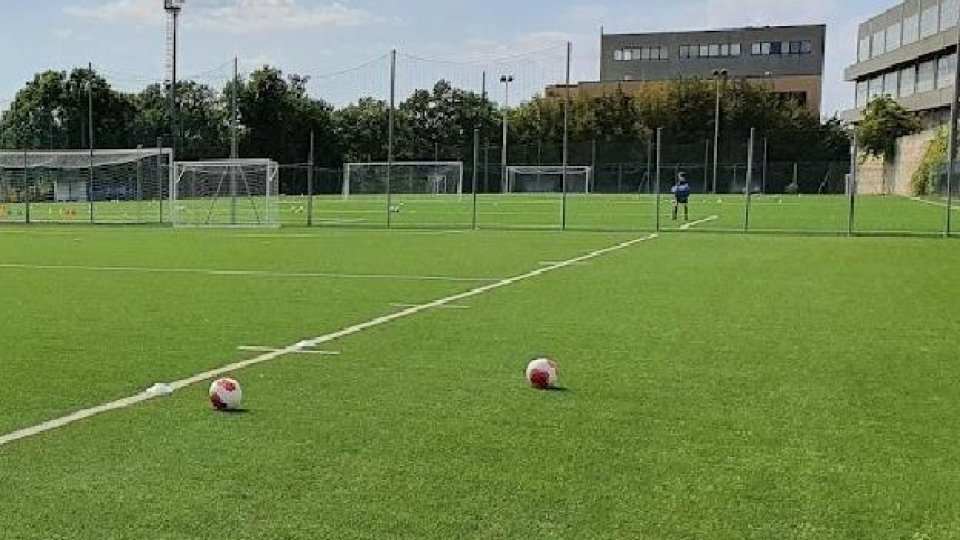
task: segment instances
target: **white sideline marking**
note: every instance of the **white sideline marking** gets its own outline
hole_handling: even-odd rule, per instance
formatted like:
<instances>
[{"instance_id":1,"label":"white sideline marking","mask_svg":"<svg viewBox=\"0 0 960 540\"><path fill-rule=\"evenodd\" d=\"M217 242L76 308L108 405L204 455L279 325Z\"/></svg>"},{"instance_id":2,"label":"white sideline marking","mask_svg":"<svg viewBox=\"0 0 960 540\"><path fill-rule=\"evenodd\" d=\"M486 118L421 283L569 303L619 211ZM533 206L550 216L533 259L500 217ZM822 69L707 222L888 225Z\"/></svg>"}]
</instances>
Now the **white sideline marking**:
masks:
<instances>
[{"instance_id":1,"label":"white sideline marking","mask_svg":"<svg viewBox=\"0 0 960 540\"><path fill-rule=\"evenodd\" d=\"M498 289L505 287L617 251L623 250L637 244L658 238L657 233L627 241L560 262L552 266L540 268L523 274L501 280L423 304L417 305L321 336L301 341L282 348L272 350L254 358L234 363L170 383L166 386L174 392L199 383L288 355L301 353L306 349L314 349L322 344L327 343L433 309L439 308ZM68 415L9 433L0 437L0 446L42 434L103 413L132 406L156 398L157 394L148 390L135 395L90 408L77 411Z\"/></svg>"},{"instance_id":2,"label":"white sideline marking","mask_svg":"<svg viewBox=\"0 0 960 540\"><path fill-rule=\"evenodd\" d=\"M463 310L470 309L470 306L462 305L456 305L452 304L448 305L440 306L440 309L450 309ZM418 304L411 304L393 303L389 306L399 308L409 308L416 307Z\"/></svg>"},{"instance_id":3,"label":"white sideline marking","mask_svg":"<svg viewBox=\"0 0 960 540\"><path fill-rule=\"evenodd\" d=\"M541 266L552 266L558 264L563 261L542 261L538 263ZM570 266L588 266L588 263L584 262L580 262L572 265Z\"/></svg>"},{"instance_id":4,"label":"white sideline marking","mask_svg":"<svg viewBox=\"0 0 960 540\"><path fill-rule=\"evenodd\" d=\"M710 222L718 220L720 216L714 215L703 219L687 223L679 227L681 231L682 230L688 230L693 227L699 225Z\"/></svg>"},{"instance_id":5,"label":"white sideline marking","mask_svg":"<svg viewBox=\"0 0 960 540\"><path fill-rule=\"evenodd\" d=\"M919 197L912 197L911 200L920 203L937 206L943 208L947 208L949 204L934 201L930 201L923 199ZM960 206L954 205L950 207L952 211L960 211Z\"/></svg>"},{"instance_id":6,"label":"white sideline marking","mask_svg":"<svg viewBox=\"0 0 960 540\"><path fill-rule=\"evenodd\" d=\"M248 352L259 352L263 353L276 352L282 350L273 347L255 346L238 346L237 350ZM304 349L296 352L299 354L315 354L327 356L337 356L342 353L339 351L334 351L314 350Z\"/></svg>"},{"instance_id":7,"label":"white sideline marking","mask_svg":"<svg viewBox=\"0 0 960 540\"><path fill-rule=\"evenodd\" d=\"M497 280L493 278L442 276L388 274L354 274L277 272L253 270L224 270L172 268L122 267L109 267L66 265L1 264L0 269L57 270L99 271L110 272L178 273L183 274L198 274L218 276L248 276L294 278L315 278L389 280L438 281L463 282L487 282Z\"/></svg>"}]
</instances>

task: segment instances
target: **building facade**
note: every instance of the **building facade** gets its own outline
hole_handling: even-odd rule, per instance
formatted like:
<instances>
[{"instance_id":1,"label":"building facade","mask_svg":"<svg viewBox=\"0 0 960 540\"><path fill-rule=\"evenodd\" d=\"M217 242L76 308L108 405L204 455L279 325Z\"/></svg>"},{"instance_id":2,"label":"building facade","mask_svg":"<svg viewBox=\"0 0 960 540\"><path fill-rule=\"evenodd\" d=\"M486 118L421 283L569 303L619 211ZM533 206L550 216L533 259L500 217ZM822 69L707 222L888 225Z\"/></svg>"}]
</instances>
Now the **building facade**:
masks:
<instances>
[{"instance_id":1,"label":"building facade","mask_svg":"<svg viewBox=\"0 0 960 540\"><path fill-rule=\"evenodd\" d=\"M601 42L600 81L578 83L577 90L592 95L603 95L619 88L626 93L636 93L646 87L682 78L713 79L715 70L726 70L729 78L746 80L767 86L785 99L795 100L819 115L822 101L822 77L824 65L826 25L778 26L684 32L624 34L603 34ZM560 95L564 90L562 86L547 88L547 96Z\"/></svg>"},{"instance_id":2,"label":"building facade","mask_svg":"<svg viewBox=\"0 0 960 540\"><path fill-rule=\"evenodd\" d=\"M855 83L855 109L843 112L844 119L855 122L862 118L862 112L870 100L886 94L897 100L907 109L918 113L926 127L948 123L950 104L953 94L956 60L957 23L960 12L960 0L908 0L860 24L857 38L857 62L845 70L845 80Z\"/></svg>"}]
</instances>

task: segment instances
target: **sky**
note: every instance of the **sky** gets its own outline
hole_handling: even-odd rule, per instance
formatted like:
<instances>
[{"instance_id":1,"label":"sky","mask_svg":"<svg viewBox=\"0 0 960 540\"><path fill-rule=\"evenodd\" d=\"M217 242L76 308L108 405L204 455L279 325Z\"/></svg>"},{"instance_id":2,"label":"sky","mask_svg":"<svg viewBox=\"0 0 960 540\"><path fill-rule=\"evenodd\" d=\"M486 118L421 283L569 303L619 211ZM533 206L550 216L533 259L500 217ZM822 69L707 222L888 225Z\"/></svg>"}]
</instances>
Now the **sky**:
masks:
<instances>
[{"instance_id":1,"label":"sky","mask_svg":"<svg viewBox=\"0 0 960 540\"><path fill-rule=\"evenodd\" d=\"M763 0L683 0L675 4L658 0L334 0L184 0L180 45L179 74L220 87L231 77L235 56L244 74L268 62L288 72L311 76L310 93L341 106L367 93L385 98L390 78L390 51L396 48L399 95L442 77L462 86L481 89L484 70L488 71L488 91L498 100L503 94L500 74L513 74L512 100L528 98L549 83L564 81L566 41L573 43L572 80L597 80L599 73L599 37L601 25L607 33L692 30L757 25L828 24L823 115L853 107L853 86L841 80L843 69L855 60L857 24L895 4L895 0L809 0L786 2ZM165 78L166 69L166 19L161 0L3 0L7 7L0 42L5 64L0 84L0 109L4 109L20 88L38 72L48 69L66 70L91 63L119 90L134 91Z\"/></svg>"}]
</instances>

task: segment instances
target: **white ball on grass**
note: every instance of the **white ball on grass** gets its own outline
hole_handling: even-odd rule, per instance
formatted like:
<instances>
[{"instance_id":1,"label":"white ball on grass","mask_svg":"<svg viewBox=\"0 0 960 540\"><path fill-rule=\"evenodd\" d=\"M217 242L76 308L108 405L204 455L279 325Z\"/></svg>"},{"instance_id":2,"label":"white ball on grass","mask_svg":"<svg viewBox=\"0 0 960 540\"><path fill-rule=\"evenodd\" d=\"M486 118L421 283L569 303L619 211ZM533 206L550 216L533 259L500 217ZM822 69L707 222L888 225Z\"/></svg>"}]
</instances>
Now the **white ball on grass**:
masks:
<instances>
[{"instance_id":1,"label":"white ball on grass","mask_svg":"<svg viewBox=\"0 0 960 540\"><path fill-rule=\"evenodd\" d=\"M538 358L529 363L526 370L526 379L531 386L540 389L545 389L553 387L557 381L557 367L556 362L548 358Z\"/></svg>"},{"instance_id":2,"label":"white ball on grass","mask_svg":"<svg viewBox=\"0 0 960 540\"><path fill-rule=\"evenodd\" d=\"M209 399L214 408L218 410L228 411L241 409L242 391L239 383L236 380L228 378L221 378L214 381L211 385L209 391Z\"/></svg>"}]
</instances>

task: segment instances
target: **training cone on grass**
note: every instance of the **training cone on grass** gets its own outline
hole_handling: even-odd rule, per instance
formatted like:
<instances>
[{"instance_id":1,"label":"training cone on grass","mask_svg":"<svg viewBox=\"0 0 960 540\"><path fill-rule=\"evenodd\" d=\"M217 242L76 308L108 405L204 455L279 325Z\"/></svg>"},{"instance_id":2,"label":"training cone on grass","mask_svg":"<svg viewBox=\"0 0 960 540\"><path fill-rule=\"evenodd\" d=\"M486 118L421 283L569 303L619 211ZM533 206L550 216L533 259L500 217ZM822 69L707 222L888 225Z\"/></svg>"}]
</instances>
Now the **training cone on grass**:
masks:
<instances>
[{"instance_id":1,"label":"training cone on grass","mask_svg":"<svg viewBox=\"0 0 960 540\"><path fill-rule=\"evenodd\" d=\"M228 378L221 378L214 381L211 385L209 391L209 398L214 409L221 411L235 411L240 409L242 397L242 390L238 381Z\"/></svg>"},{"instance_id":2,"label":"training cone on grass","mask_svg":"<svg viewBox=\"0 0 960 540\"><path fill-rule=\"evenodd\" d=\"M527 382L533 387L539 389L548 389L554 386L557 381L557 367L556 362L548 358L539 358L531 361L528 365L525 373Z\"/></svg>"}]
</instances>

